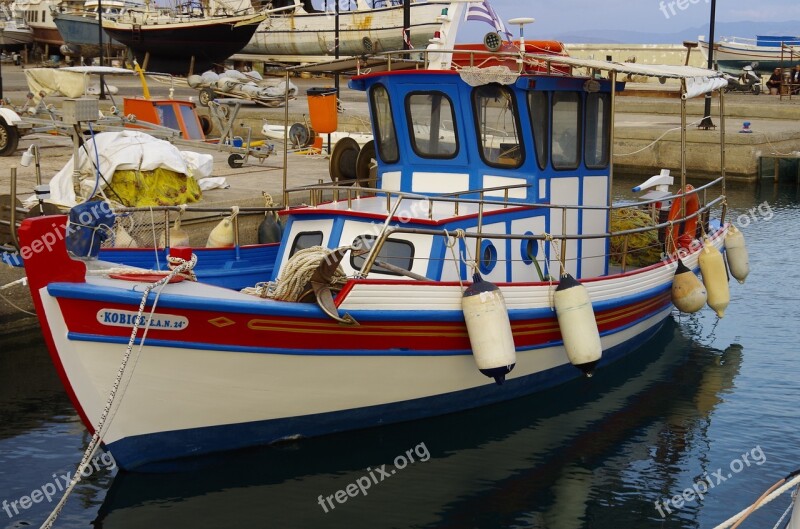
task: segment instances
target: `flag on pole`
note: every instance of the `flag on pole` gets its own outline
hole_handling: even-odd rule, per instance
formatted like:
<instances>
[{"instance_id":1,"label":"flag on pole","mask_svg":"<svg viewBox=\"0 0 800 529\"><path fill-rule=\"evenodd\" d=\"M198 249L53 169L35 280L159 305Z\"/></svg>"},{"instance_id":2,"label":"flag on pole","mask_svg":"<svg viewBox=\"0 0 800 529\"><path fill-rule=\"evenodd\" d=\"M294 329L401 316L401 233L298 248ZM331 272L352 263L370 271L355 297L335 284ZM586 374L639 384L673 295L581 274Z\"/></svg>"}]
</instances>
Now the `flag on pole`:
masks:
<instances>
[{"instance_id":1,"label":"flag on pole","mask_svg":"<svg viewBox=\"0 0 800 529\"><path fill-rule=\"evenodd\" d=\"M466 13L466 20L481 21L493 26L498 33L502 35L505 35L508 40L511 40L512 36L494 10L490 5L488 0L485 0L480 3L470 3Z\"/></svg>"}]
</instances>

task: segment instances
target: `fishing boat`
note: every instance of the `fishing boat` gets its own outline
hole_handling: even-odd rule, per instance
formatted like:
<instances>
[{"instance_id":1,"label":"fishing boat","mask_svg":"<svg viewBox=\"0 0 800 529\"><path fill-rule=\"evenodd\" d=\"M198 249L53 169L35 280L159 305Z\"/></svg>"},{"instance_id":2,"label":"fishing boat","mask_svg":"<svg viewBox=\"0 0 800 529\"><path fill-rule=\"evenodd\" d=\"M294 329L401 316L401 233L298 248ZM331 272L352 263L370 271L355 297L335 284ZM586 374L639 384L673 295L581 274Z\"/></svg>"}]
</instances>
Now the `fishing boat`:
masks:
<instances>
[{"instance_id":1,"label":"fishing boat","mask_svg":"<svg viewBox=\"0 0 800 529\"><path fill-rule=\"evenodd\" d=\"M207 8L195 3L187 3L172 9L152 8L148 5L144 10L129 9L114 20L102 20L103 27L108 35L129 48L136 59L146 70L181 75L204 71L225 60L238 51L250 40L261 22L266 18L265 14L253 13L250 7L227 6L221 3Z\"/></svg>"},{"instance_id":2,"label":"fishing boat","mask_svg":"<svg viewBox=\"0 0 800 529\"><path fill-rule=\"evenodd\" d=\"M23 17L4 5L0 7L0 16L5 20L2 20L2 31L0 34L0 45L3 49L12 51L21 49L33 42L33 30L28 26Z\"/></svg>"},{"instance_id":3,"label":"fishing boat","mask_svg":"<svg viewBox=\"0 0 800 529\"><path fill-rule=\"evenodd\" d=\"M67 56L90 58L99 56L100 50L98 20L98 0L87 0L82 9L73 11L60 11L53 14L54 22L65 43L59 50ZM144 8L144 3L125 0L107 0L102 3L102 15L104 19L111 20L115 19L132 7ZM125 50L125 45L113 39L103 31L103 50L106 58Z\"/></svg>"},{"instance_id":4,"label":"fishing boat","mask_svg":"<svg viewBox=\"0 0 800 529\"><path fill-rule=\"evenodd\" d=\"M752 66L757 73L764 75L769 75L777 68L785 68L800 64L800 37L792 36L756 36L755 40L737 37L724 37L714 44L714 60L718 65L719 69L728 73L738 75L745 66ZM708 57L709 42L703 35L698 38L701 51L706 60Z\"/></svg>"},{"instance_id":5,"label":"fishing boat","mask_svg":"<svg viewBox=\"0 0 800 529\"><path fill-rule=\"evenodd\" d=\"M339 32L339 53L342 57L403 48L403 2L391 0L358 0L339 8L337 15L334 9L334 2L328 2L316 8L310 0L282 0L272 3L275 12L261 24L252 38L242 50L241 54L264 55L289 62L293 57L314 56L335 56L336 20L338 16ZM444 4L415 0L410 1L410 43L413 48L423 49L440 25L439 17Z\"/></svg>"},{"instance_id":6,"label":"fishing boat","mask_svg":"<svg viewBox=\"0 0 800 529\"><path fill-rule=\"evenodd\" d=\"M640 65L519 52L513 55L515 67L451 67L453 44L449 37L421 54L423 61L404 60L399 52L370 58L368 71L359 57L311 67L312 71L352 75L349 85L367 95L375 143L375 180L369 188L337 182L284 190L284 205L300 195L306 204L281 210L284 229L271 275L244 293L191 280L191 269L200 257L174 248L174 270L154 283L132 271L108 270L70 255L91 257L102 229L114 219L90 213L103 206L88 201L66 216L27 219L20 229L20 244L37 250L25 262L29 284L46 342L65 387L86 427L94 434L88 453L102 441L120 466L130 469L165 460L439 415L503 401L554 386L635 351L658 331L676 304L687 312L699 310L706 302L721 316L728 302L728 280L720 253L729 232L724 205L724 175L694 190L682 170L679 193L662 192L654 199L618 205L611 201L613 108L618 75L631 74L678 79L685 98L724 86L720 73L691 67ZM671 203L668 220L621 230L611 220L619 209L651 211L656 203ZM634 247L623 244L619 253L613 243L636 233L650 233L655 259L633 265ZM498 52L472 50L475 63ZM733 275L741 278L742 251ZM695 275L702 266L704 285Z\"/></svg>"}]
</instances>

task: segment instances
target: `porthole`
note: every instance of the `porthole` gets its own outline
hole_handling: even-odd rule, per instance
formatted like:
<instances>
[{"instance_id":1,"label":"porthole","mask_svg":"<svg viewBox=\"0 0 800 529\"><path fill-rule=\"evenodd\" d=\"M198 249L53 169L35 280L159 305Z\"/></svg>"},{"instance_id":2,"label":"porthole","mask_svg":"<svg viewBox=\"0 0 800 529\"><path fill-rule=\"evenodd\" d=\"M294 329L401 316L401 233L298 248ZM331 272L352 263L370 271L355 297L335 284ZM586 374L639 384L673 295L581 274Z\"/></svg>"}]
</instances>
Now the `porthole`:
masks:
<instances>
[{"instance_id":1,"label":"porthole","mask_svg":"<svg viewBox=\"0 0 800 529\"><path fill-rule=\"evenodd\" d=\"M531 265L536 258L538 254L538 249L537 240L533 239L521 239L520 244L521 260L527 265ZM527 236L533 235L533 232L528 231L524 234Z\"/></svg>"},{"instance_id":2,"label":"porthole","mask_svg":"<svg viewBox=\"0 0 800 529\"><path fill-rule=\"evenodd\" d=\"M497 249L491 241L484 240L481 244L481 248L479 268L481 273L488 274L494 269L497 263Z\"/></svg>"}]
</instances>

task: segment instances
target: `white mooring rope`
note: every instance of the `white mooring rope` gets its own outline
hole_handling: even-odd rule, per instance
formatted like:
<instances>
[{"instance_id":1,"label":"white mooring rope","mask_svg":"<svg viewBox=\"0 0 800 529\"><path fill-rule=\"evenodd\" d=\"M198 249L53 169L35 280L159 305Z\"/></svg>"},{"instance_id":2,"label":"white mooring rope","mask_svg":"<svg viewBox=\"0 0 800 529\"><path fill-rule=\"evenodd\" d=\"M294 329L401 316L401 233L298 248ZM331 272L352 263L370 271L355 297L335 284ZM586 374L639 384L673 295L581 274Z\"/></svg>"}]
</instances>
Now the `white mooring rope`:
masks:
<instances>
[{"instance_id":1,"label":"white mooring rope","mask_svg":"<svg viewBox=\"0 0 800 529\"><path fill-rule=\"evenodd\" d=\"M147 300L151 291L158 288L151 310L147 319L140 343L133 360L134 369L144 344L158 301L162 289L172 277L192 270L197 260L196 256L192 253L192 259L178 266L160 280L149 285L144 289L137 316L135 320L127 347L113 384L108 396L106 404L95 428L95 432L85 451L81 461L62 497L48 517L40 527L40 529L50 529L63 508L68 498L81 478L83 470L89 465L118 407L116 400L118 390L122 387L119 396L123 396L132 372L128 375L126 368L130 360L138 331ZM126 376L126 383L121 386L122 378Z\"/></svg>"},{"instance_id":2,"label":"white mooring rope","mask_svg":"<svg viewBox=\"0 0 800 529\"><path fill-rule=\"evenodd\" d=\"M715 529L726 529L729 527L738 527L739 522L755 511L766 505L784 493L800 483L800 471L795 471L771 487L767 492L753 504L714 528ZM778 488L774 487L783 482L783 485Z\"/></svg>"}]
</instances>

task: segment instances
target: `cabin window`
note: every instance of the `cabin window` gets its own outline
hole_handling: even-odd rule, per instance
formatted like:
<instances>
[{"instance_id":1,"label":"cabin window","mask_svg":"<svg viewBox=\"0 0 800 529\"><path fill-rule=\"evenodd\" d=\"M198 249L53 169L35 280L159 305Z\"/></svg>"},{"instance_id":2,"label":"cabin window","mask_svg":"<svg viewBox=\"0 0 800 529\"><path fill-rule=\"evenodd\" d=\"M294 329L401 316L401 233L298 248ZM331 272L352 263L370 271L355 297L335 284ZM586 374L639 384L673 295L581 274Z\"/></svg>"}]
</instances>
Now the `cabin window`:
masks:
<instances>
[{"instance_id":1,"label":"cabin window","mask_svg":"<svg viewBox=\"0 0 800 529\"><path fill-rule=\"evenodd\" d=\"M532 91L528 93L528 100L531 123L538 166L542 170L546 168L548 160L547 151L548 135L548 131L550 120L550 108L547 93L542 91Z\"/></svg>"},{"instance_id":2,"label":"cabin window","mask_svg":"<svg viewBox=\"0 0 800 529\"><path fill-rule=\"evenodd\" d=\"M157 115L159 116L162 125L171 129L180 131L181 129L177 116L174 109L171 105L160 105L155 107Z\"/></svg>"},{"instance_id":3,"label":"cabin window","mask_svg":"<svg viewBox=\"0 0 800 529\"><path fill-rule=\"evenodd\" d=\"M416 154L424 158L454 158L458 149L454 125L455 121L452 104L449 98L441 92L433 91L431 92L421 92L409 94L406 100L406 112L409 122L408 126L411 133L412 146Z\"/></svg>"},{"instance_id":4,"label":"cabin window","mask_svg":"<svg viewBox=\"0 0 800 529\"><path fill-rule=\"evenodd\" d=\"M391 106L388 93L385 87L381 85L376 85L371 91L371 102L374 125L376 136L375 138L378 152L382 160L386 163L396 163L399 158L399 153L396 133L391 110Z\"/></svg>"},{"instance_id":5,"label":"cabin window","mask_svg":"<svg viewBox=\"0 0 800 529\"><path fill-rule=\"evenodd\" d=\"M378 261L410 271L413 265L414 251L414 247L411 242L403 240L388 238L384 242L377 257L376 261L372 268L374 272L392 275L403 275L393 271L389 270L381 266ZM375 237L371 235L363 235L355 238L352 244L354 248L359 249L370 250L375 242ZM350 264L354 270L361 270L368 254L355 255L351 252Z\"/></svg>"},{"instance_id":6,"label":"cabin window","mask_svg":"<svg viewBox=\"0 0 800 529\"><path fill-rule=\"evenodd\" d=\"M553 168L564 170L577 169L580 159L581 119L581 103L580 94L576 92L557 92L553 94L552 109L552 131L551 154Z\"/></svg>"},{"instance_id":7,"label":"cabin window","mask_svg":"<svg viewBox=\"0 0 800 529\"><path fill-rule=\"evenodd\" d=\"M296 235L292 245L289 257L291 257L299 251L316 246L322 246L323 234L321 231L315 231L313 232L301 232Z\"/></svg>"},{"instance_id":8,"label":"cabin window","mask_svg":"<svg viewBox=\"0 0 800 529\"><path fill-rule=\"evenodd\" d=\"M473 104L481 156L485 163L493 167L512 169L520 167L524 160L524 151L520 139L517 108L513 93L506 87L496 84L490 84L476 88L473 92Z\"/></svg>"},{"instance_id":9,"label":"cabin window","mask_svg":"<svg viewBox=\"0 0 800 529\"><path fill-rule=\"evenodd\" d=\"M585 164L587 168L596 169L604 168L609 165L610 139L610 93L591 93L586 96L585 157Z\"/></svg>"},{"instance_id":10,"label":"cabin window","mask_svg":"<svg viewBox=\"0 0 800 529\"><path fill-rule=\"evenodd\" d=\"M201 133L196 115L194 110L191 106L183 105L179 105L178 107L188 135L190 139L200 139L203 137Z\"/></svg>"}]
</instances>

